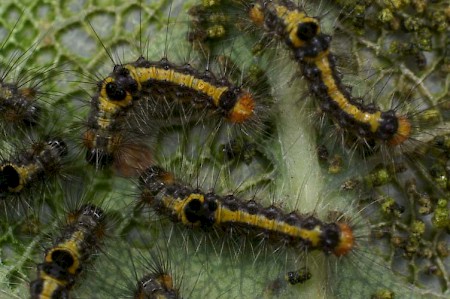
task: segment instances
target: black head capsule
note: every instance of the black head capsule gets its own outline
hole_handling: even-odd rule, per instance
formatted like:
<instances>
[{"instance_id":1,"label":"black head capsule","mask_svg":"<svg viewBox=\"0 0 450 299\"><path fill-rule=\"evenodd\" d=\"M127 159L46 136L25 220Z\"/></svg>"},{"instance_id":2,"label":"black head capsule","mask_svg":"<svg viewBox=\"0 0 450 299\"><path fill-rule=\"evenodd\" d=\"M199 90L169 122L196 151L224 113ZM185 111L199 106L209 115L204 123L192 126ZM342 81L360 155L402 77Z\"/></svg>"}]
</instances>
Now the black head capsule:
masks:
<instances>
[{"instance_id":1,"label":"black head capsule","mask_svg":"<svg viewBox=\"0 0 450 299\"><path fill-rule=\"evenodd\" d=\"M377 134L380 139L385 140L390 140L398 131L399 125L398 118L394 110L391 110L383 112L382 111L379 123L379 127L376 134Z\"/></svg>"},{"instance_id":2,"label":"black head capsule","mask_svg":"<svg viewBox=\"0 0 450 299\"><path fill-rule=\"evenodd\" d=\"M125 90L119 86L118 85L116 82L108 82L107 84L106 82L105 90L109 100L114 101L121 101L125 99L127 94Z\"/></svg>"},{"instance_id":3,"label":"black head capsule","mask_svg":"<svg viewBox=\"0 0 450 299\"><path fill-rule=\"evenodd\" d=\"M299 39L305 42L309 41L318 34L319 28L318 24L314 22L307 22L305 23L301 23L298 25L296 34Z\"/></svg>"},{"instance_id":4,"label":"black head capsule","mask_svg":"<svg viewBox=\"0 0 450 299\"><path fill-rule=\"evenodd\" d=\"M224 116L227 116L232 109L233 109L236 104L238 96L240 92L240 88L235 88L232 90L228 90L223 93L219 100L219 108Z\"/></svg>"},{"instance_id":5,"label":"black head capsule","mask_svg":"<svg viewBox=\"0 0 450 299\"><path fill-rule=\"evenodd\" d=\"M104 87L109 100L114 101L122 101L126 99L128 94L133 94L138 91L138 84L134 78L130 75L130 70L121 65L115 65L113 72L104 82L105 86Z\"/></svg>"},{"instance_id":6,"label":"black head capsule","mask_svg":"<svg viewBox=\"0 0 450 299\"><path fill-rule=\"evenodd\" d=\"M330 223L322 226L321 243L321 247L324 253L329 254L331 254L335 250L338 245L340 241L340 235L341 231L338 225L334 223Z\"/></svg>"},{"instance_id":7,"label":"black head capsule","mask_svg":"<svg viewBox=\"0 0 450 299\"><path fill-rule=\"evenodd\" d=\"M7 190L17 188L20 184L20 175L16 169L11 165L5 165L0 171L0 191L1 193L9 191Z\"/></svg>"}]
</instances>

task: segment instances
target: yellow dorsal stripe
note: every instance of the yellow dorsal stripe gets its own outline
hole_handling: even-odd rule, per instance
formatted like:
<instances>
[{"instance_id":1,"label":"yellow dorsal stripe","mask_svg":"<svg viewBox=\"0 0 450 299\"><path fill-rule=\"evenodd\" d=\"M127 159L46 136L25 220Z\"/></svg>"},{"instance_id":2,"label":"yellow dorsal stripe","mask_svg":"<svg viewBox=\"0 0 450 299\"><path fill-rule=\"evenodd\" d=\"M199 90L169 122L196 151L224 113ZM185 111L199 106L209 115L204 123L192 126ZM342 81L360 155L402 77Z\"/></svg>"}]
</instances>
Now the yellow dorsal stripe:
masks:
<instances>
[{"instance_id":1,"label":"yellow dorsal stripe","mask_svg":"<svg viewBox=\"0 0 450 299\"><path fill-rule=\"evenodd\" d=\"M220 99L224 92L228 91L228 87L224 86L218 87L202 79L197 78L194 76L189 74L185 74L176 71L172 69L165 69L154 66L146 68L136 68L136 72L138 80L142 83L147 81L152 80L163 82L169 82L179 86L191 89L203 94L211 98L214 104L217 108L219 105Z\"/></svg>"},{"instance_id":2,"label":"yellow dorsal stripe","mask_svg":"<svg viewBox=\"0 0 450 299\"><path fill-rule=\"evenodd\" d=\"M312 230L309 230L299 227L287 224L278 220L270 219L262 215L256 214L250 214L245 211L232 211L220 205L215 214L216 225L228 223L243 224L257 228L263 229L274 233L278 233L288 235L293 238L299 238L310 241L312 246L314 247L319 246L321 231L319 226Z\"/></svg>"},{"instance_id":3,"label":"yellow dorsal stripe","mask_svg":"<svg viewBox=\"0 0 450 299\"><path fill-rule=\"evenodd\" d=\"M374 113L365 112L361 110L356 106L352 104L346 96L342 93L333 76L333 71L330 65L328 57L328 51L314 60L316 67L320 70L323 84L327 87L328 92L328 96L336 103L337 103L340 109L349 115L353 117L353 119L360 123L369 124L371 132L375 133L378 129L380 124L381 110Z\"/></svg>"},{"instance_id":4,"label":"yellow dorsal stripe","mask_svg":"<svg viewBox=\"0 0 450 299\"><path fill-rule=\"evenodd\" d=\"M356 106L350 103L349 99L341 92L333 76L333 72L328 59L329 50L320 53L317 57L306 59L307 62L314 63L321 72L322 80L323 84L327 87L329 96L339 107L343 111L354 118L357 122L366 124L370 126L370 131L374 133L378 130L380 124L379 122L381 114L381 110L374 113L364 112ZM284 6L274 5L279 18L282 19L286 27L286 31L289 35L289 39L295 47L300 47L305 44L297 37L298 24L302 23L311 22L318 22L313 18L309 17L303 12L297 10L291 11Z\"/></svg>"},{"instance_id":5,"label":"yellow dorsal stripe","mask_svg":"<svg viewBox=\"0 0 450 299\"><path fill-rule=\"evenodd\" d=\"M237 225L241 224L251 226L272 232L291 236L293 238L299 238L311 242L311 247L316 247L320 244L321 228L318 226L311 230L287 224L283 222L269 219L262 215L253 215L243 211L232 211L226 208L219 202L217 202L218 206L217 210L215 212L215 225L219 226L225 224L235 223ZM193 193L184 199L176 199L170 196L164 195L162 199L163 205L177 215L179 221L186 225L195 225L195 223L189 222L186 218L184 211L186 205L194 199L198 199L203 204L205 195Z\"/></svg>"}]
</instances>

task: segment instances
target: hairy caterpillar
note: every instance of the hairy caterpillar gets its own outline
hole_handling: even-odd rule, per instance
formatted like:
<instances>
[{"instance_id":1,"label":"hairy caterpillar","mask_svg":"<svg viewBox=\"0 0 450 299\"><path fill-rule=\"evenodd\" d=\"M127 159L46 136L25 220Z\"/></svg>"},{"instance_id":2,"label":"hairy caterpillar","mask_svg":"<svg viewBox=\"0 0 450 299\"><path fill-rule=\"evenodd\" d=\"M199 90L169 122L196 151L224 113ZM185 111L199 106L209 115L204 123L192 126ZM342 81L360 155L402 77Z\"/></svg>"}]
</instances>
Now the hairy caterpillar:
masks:
<instances>
[{"instance_id":1,"label":"hairy caterpillar","mask_svg":"<svg viewBox=\"0 0 450 299\"><path fill-rule=\"evenodd\" d=\"M406 91L402 94L390 95L391 107L385 110L379 108L380 104L375 103L386 88L387 83L380 82L382 91L376 91L373 99L367 100L368 92L363 93L361 97L353 96L352 89L354 83L347 83L342 71L338 69L335 55L331 51L331 36L323 33L322 20L308 15L302 6L291 1L255 1L251 2L233 1L222 3L198 4L191 12L194 21L192 41L200 41L201 47L207 47L216 43L224 44L244 29L252 32L259 31L259 36L264 35L258 42L264 44L276 40L283 44L289 51L291 58L300 68L310 91L318 101L321 111L334 121L338 130L344 132L344 140L355 145L355 141L372 148L376 145L389 145L385 149L384 154L401 147L404 152L414 150L410 141L423 140L423 127L435 121L431 118L419 117L419 113L412 111L405 112L403 108L412 106L411 101L412 90L419 89L427 76L414 77L401 66L397 73L402 74L413 85L412 89ZM196 36L196 33L216 23L225 30L224 36ZM421 110L426 114L436 114L436 99L443 98L439 94L434 97L425 92L422 101L430 111ZM225 14L224 18L208 18L216 13ZM248 19L253 23L249 24Z\"/></svg>"},{"instance_id":2,"label":"hairy caterpillar","mask_svg":"<svg viewBox=\"0 0 450 299\"><path fill-rule=\"evenodd\" d=\"M22 11L7 35L0 45L0 57L2 57L0 64L0 128L5 136L22 134L30 128L42 125L43 111L46 104L51 102L55 94L53 90L52 80L56 76L61 73L60 67L52 62L47 62L46 65L34 67L35 68L27 67L33 54L38 51L38 47L46 36L39 37L30 47L23 50L17 47L6 46L10 41L16 39L16 35L27 26L27 22L21 22L24 12Z\"/></svg>"},{"instance_id":3,"label":"hairy caterpillar","mask_svg":"<svg viewBox=\"0 0 450 299\"><path fill-rule=\"evenodd\" d=\"M8 197L21 196L25 193L38 188L40 184L48 184L53 178L59 174L65 162L65 158L68 153L68 147L65 141L58 137L49 137L40 141L33 142L23 149L7 158L3 158L0 164L0 198L8 201Z\"/></svg>"},{"instance_id":4,"label":"hairy caterpillar","mask_svg":"<svg viewBox=\"0 0 450 299\"><path fill-rule=\"evenodd\" d=\"M99 243L104 233L104 214L101 209L93 205L88 204L83 206L78 210L68 216L67 223L60 237L55 241L55 245L46 251L43 263L38 264L38 278L30 283L30 294L31 298L68 298L70 291L77 280L87 260L98 251Z\"/></svg>"},{"instance_id":5,"label":"hairy caterpillar","mask_svg":"<svg viewBox=\"0 0 450 299\"><path fill-rule=\"evenodd\" d=\"M122 138L121 134L109 136L109 132L120 131L121 124L127 116L128 110L132 108L133 102L141 100L145 93L154 94L165 94L175 93L177 98L186 98L190 101L194 101L198 105L217 108L220 114L234 122L239 123L243 122L252 115L255 103L251 95L237 87L233 87L222 79L220 83L211 73L200 74L188 65L177 67L167 61L162 61L158 63L153 63L141 57L135 63L116 66L113 73L100 84L99 95L93 97L91 114L88 123L91 128L84 135L84 142L88 150L86 158L89 163L105 167L113 161L115 153L120 145Z\"/></svg>"},{"instance_id":6,"label":"hairy caterpillar","mask_svg":"<svg viewBox=\"0 0 450 299\"><path fill-rule=\"evenodd\" d=\"M345 255L352 249L354 240L351 228L343 223L324 223L312 216L303 217L294 213L284 214L274 207L262 208L255 200L244 203L233 195L227 196L221 196L211 192L207 193L184 186L176 182L170 173L159 167L153 167L146 170L140 178L144 186L142 200L154 208L158 213L165 214L176 222L181 222L184 226L193 227L198 226L206 230L215 227L221 228L236 227L248 228L248 233L258 235L268 239L274 239L288 246L298 247L300 251L318 249L328 254L332 253L337 256Z\"/></svg>"},{"instance_id":7,"label":"hairy caterpillar","mask_svg":"<svg viewBox=\"0 0 450 299\"><path fill-rule=\"evenodd\" d=\"M216 72L208 62L205 72L201 71L191 63L173 63L164 53L164 58L159 61L153 61L143 57L140 48L140 58L131 63L116 63L113 72L97 84L98 88L96 94L92 95L90 112L86 124L87 128L83 134L83 144L87 148L86 161L98 167L107 166L115 163L124 165L129 155L123 149L129 145L133 146L137 140L147 142L153 137L152 129L164 124L164 120L170 115L179 113L182 122L187 120L202 121L210 114L219 116L219 126L223 119L231 126L244 126L254 128L261 125L262 119L259 97L246 87L244 82L237 84L232 83L227 73ZM148 166L148 161L143 161L142 169ZM122 152L126 153L121 157Z\"/></svg>"}]
</instances>

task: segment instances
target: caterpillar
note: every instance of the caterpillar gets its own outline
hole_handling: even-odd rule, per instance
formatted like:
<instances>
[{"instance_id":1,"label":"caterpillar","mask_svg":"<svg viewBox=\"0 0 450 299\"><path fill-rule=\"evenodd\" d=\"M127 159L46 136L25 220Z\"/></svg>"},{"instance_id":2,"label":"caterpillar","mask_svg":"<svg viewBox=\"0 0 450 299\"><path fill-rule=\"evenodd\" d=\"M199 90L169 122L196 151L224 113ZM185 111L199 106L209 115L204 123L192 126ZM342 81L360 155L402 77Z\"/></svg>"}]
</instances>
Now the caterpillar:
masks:
<instances>
[{"instance_id":1,"label":"caterpillar","mask_svg":"<svg viewBox=\"0 0 450 299\"><path fill-rule=\"evenodd\" d=\"M99 208L90 204L86 204L76 211L67 217L67 225L64 227L60 237L55 240L54 246L46 250L44 261L37 266L37 279L30 282L30 297L42 299L45 298L69 298L69 293L75 283L90 257L96 254L99 248L101 240L104 234L105 219L104 212Z\"/></svg>"},{"instance_id":2,"label":"caterpillar","mask_svg":"<svg viewBox=\"0 0 450 299\"><path fill-rule=\"evenodd\" d=\"M41 181L45 182L59 173L65 161L65 158L68 154L68 147L65 141L58 137L48 138L41 141L33 142L29 147L7 159L3 159L0 163L0 198L4 200L10 196L18 196L26 190L30 190L32 188L36 188L37 184Z\"/></svg>"},{"instance_id":3,"label":"caterpillar","mask_svg":"<svg viewBox=\"0 0 450 299\"><path fill-rule=\"evenodd\" d=\"M321 33L319 20L308 16L292 1L281 1L261 2L257 1L249 11L249 16L255 24L262 27L271 34L277 35L291 49L295 60L299 62L303 75L308 81L311 92L320 100L321 109L332 117L339 126L348 129L358 136L381 141L393 146L399 145L404 142L410 137L412 125L406 116L398 115L395 110L380 111L376 106L365 106L358 100L352 97L348 88L342 84L339 73L336 69L336 59L330 50L331 36Z\"/></svg>"},{"instance_id":4,"label":"caterpillar","mask_svg":"<svg viewBox=\"0 0 450 299\"><path fill-rule=\"evenodd\" d=\"M331 36L323 33L319 18L310 17L302 7L291 1L254 1L250 2L234 1L219 4L215 3L197 5L191 11L193 27L192 41L200 41L202 47L214 46L218 42L223 45L243 29L263 32L263 36L259 41L264 44L276 40L280 41L288 50L295 63L299 65L303 76L308 83L310 93L318 99L320 110L334 122L340 131L349 132L349 140L353 145L355 142L367 145L371 149L376 145L386 144L392 148L401 148L416 137L420 136L417 131L422 120L417 119L416 113L400 111L398 102L403 108L409 105L407 97L403 94L396 95L390 109L382 110L375 103L366 104L361 98L352 95L352 88L344 83L345 79L337 68L336 57L331 48ZM196 36L196 32L216 25L223 28L224 36ZM415 91L422 82L417 78L413 78L406 75L407 79L413 83ZM432 107L436 106L435 99L428 94L423 94L423 102L432 101ZM227 17L209 19L214 13L223 13ZM381 93L376 92L374 96L379 98ZM405 74L405 69L400 69L399 73ZM363 39L362 44L371 44ZM381 88L385 89L387 82ZM410 89L406 94L411 95ZM367 97L367 92L362 95ZM441 97L437 94L436 99ZM249 18L252 24L248 23ZM243 16L244 11L247 15Z\"/></svg>"},{"instance_id":5,"label":"caterpillar","mask_svg":"<svg viewBox=\"0 0 450 299\"><path fill-rule=\"evenodd\" d=\"M162 270L152 273L151 273L142 278L138 283L137 289L135 292L135 298L149 298L147 299L156 298L181 298L177 293L173 286L173 282L172 278L169 274Z\"/></svg>"},{"instance_id":6,"label":"caterpillar","mask_svg":"<svg viewBox=\"0 0 450 299\"><path fill-rule=\"evenodd\" d=\"M311 230L312 234L306 238L306 244L299 245L295 241L295 237L290 238L286 237L288 229L281 230L281 221L269 228L269 212L271 212L287 223L294 219L297 214L293 213L284 214L274 207L264 209L267 213L260 212L261 206L252 200L246 203L236 203L235 196L229 195L234 200L226 200L227 196L221 197L212 192L204 193L200 190L178 183L171 174L154 165L152 172L144 175L145 184L141 199L142 203L150 206L157 214L166 216L171 222L179 223L184 227L197 227L207 231L212 229L223 239L222 232L228 230L240 239L244 238L256 239L262 241L267 240L279 245L275 247L277 251L291 247L295 247L293 253L307 260L305 253L311 254L314 250L321 251L332 256L327 258L329 275L335 274L339 277L341 268L350 266L355 272L352 274L363 272L372 266L374 273L386 271L388 266L381 261L373 262L371 252L367 252L370 247L369 242L365 243L369 231L362 232L358 226L358 219L346 220L341 216L335 218L338 224L352 222L351 231L341 233L342 246L328 247L322 244L316 248L308 238L314 235L325 235L324 231L316 227ZM317 273L305 272L300 276L299 272L288 271L287 281L292 284L306 281L312 274L315 278ZM333 288L332 293L345 297L347 293L341 292L342 286ZM194 239L195 246L200 246L210 241L208 237L204 240L200 239ZM280 290L267 290L267 292L284 292L282 283L278 282ZM263 254L258 247L249 247L256 252L256 256ZM238 246L235 250L241 254L245 248ZM229 213L209 213L215 209ZM215 252L217 248L213 250L209 246L205 250ZM312 218L305 217L305 225ZM377 278L376 282L381 285L381 278ZM267 254L276 255L270 249ZM229 217L214 217L218 215L226 215ZM219 248L228 246L219 244ZM189 234L189 230L185 230L185 234ZM263 261L268 262L266 256ZM203 198L204 202L199 203ZM207 261L214 264L214 261ZM325 222L320 222L325 226Z\"/></svg>"},{"instance_id":7,"label":"caterpillar","mask_svg":"<svg viewBox=\"0 0 450 299\"><path fill-rule=\"evenodd\" d=\"M38 120L39 108L33 101L35 100L35 91L31 88L21 88L14 84L3 82L5 80L1 80L0 85L0 91L1 95L0 100L0 110L3 123L7 125L16 124L27 126L33 126L37 124Z\"/></svg>"},{"instance_id":8,"label":"caterpillar","mask_svg":"<svg viewBox=\"0 0 450 299\"><path fill-rule=\"evenodd\" d=\"M51 82L54 77L61 73L59 66L54 63L48 63L44 66L26 69L24 66L28 64L33 52L37 51L37 47L45 36L41 37L29 47L23 50L18 47L13 48L12 53L7 52L12 50L6 45L10 40L18 37L13 36L27 24L21 22L24 11L22 11L0 46L0 54L3 58L0 63L0 128L5 136L21 133L32 127L39 126L43 116L44 103L49 103L54 95Z\"/></svg>"},{"instance_id":9,"label":"caterpillar","mask_svg":"<svg viewBox=\"0 0 450 299\"><path fill-rule=\"evenodd\" d=\"M329 254L340 256L346 255L354 245L354 239L351 227L344 223L324 223L312 216L305 217L292 213L284 214L275 207L262 208L256 201L251 201L244 203L234 195L221 196L211 192L204 193L200 190L195 190L186 186L176 183L172 175L159 167L155 166L146 170L140 178L143 185L143 191L141 201L149 204L156 211L161 214L166 215L175 222L179 222L188 227L200 227L207 230L216 227L225 229L229 227L238 227L247 228L249 233L265 238L278 240L288 246L293 246L305 251L317 249Z\"/></svg>"},{"instance_id":10,"label":"caterpillar","mask_svg":"<svg viewBox=\"0 0 450 299\"><path fill-rule=\"evenodd\" d=\"M166 36L163 42L165 47L163 58L159 61L153 61L147 57L158 55L152 52L158 52L156 46L148 48L144 59L145 51L140 43L136 61L125 64L121 61L134 59L131 54L119 62L115 62L112 55L104 48L110 59L114 64L114 70L106 77L97 82L97 92L90 98L90 110L83 139L83 146L87 149L86 160L98 168L114 164L125 164L130 155L123 149L138 143L142 145L152 139L158 126L167 126L167 115L173 116L179 113L182 121L204 122L211 119L208 114L218 115L218 128L225 122L224 127L236 127L245 134L258 135L266 118L265 114L267 101L267 87L260 83L264 80L256 68L251 70L251 76L239 75L240 71L233 67L226 66L216 71L216 65L220 66L223 62L215 63L216 58L211 57L212 62L208 59L205 72L200 70L193 58L184 59L187 63L176 63L168 58L169 42L180 39L177 35L169 40ZM149 165L151 158L141 163L143 168ZM139 28L138 39L142 39L142 28ZM151 44L157 44L157 37ZM266 92L264 95L260 92L263 88ZM133 156L134 147L130 152ZM101 41L96 33L96 39Z\"/></svg>"},{"instance_id":11,"label":"caterpillar","mask_svg":"<svg viewBox=\"0 0 450 299\"><path fill-rule=\"evenodd\" d=\"M242 90L228 82L224 78L219 81L211 72L201 74L189 65L177 66L164 59L159 62L150 62L141 56L135 63L116 66L113 74L101 83L100 95L93 100L95 108L105 115L97 120L99 128L101 122L107 122L107 118L113 118L126 113L123 109L129 108L138 97L137 93L148 93L155 96L159 94L170 94L175 93L177 97L193 101L195 105L199 105L203 107L214 107L219 113L232 122L241 123L249 119L254 114L255 103L251 94L247 91Z\"/></svg>"},{"instance_id":12,"label":"caterpillar","mask_svg":"<svg viewBox=\"0 0 450 299\"><path fill-rule=\"evenodd\" d=\"M224 78L219 80L210 70L202 74L189 65L178 66L164 59L159 62L152 62L140 57L135 63L116 65L113 72L99 84L99 90L91 99L91 109L87 124L88 128L83 136L84 144L87 149L86 159L89 163L101 167L109 165L113 162L125 137L123 131L123 125L135 105L134 103L149 97L157 99L160 95L169 101L168 97L178 100L192 102L194 106L211 109L232 123L240 124L250 120L254 116L256 105L254 97L250 92L232 84Z\"/></svg>"}]
</instances>

